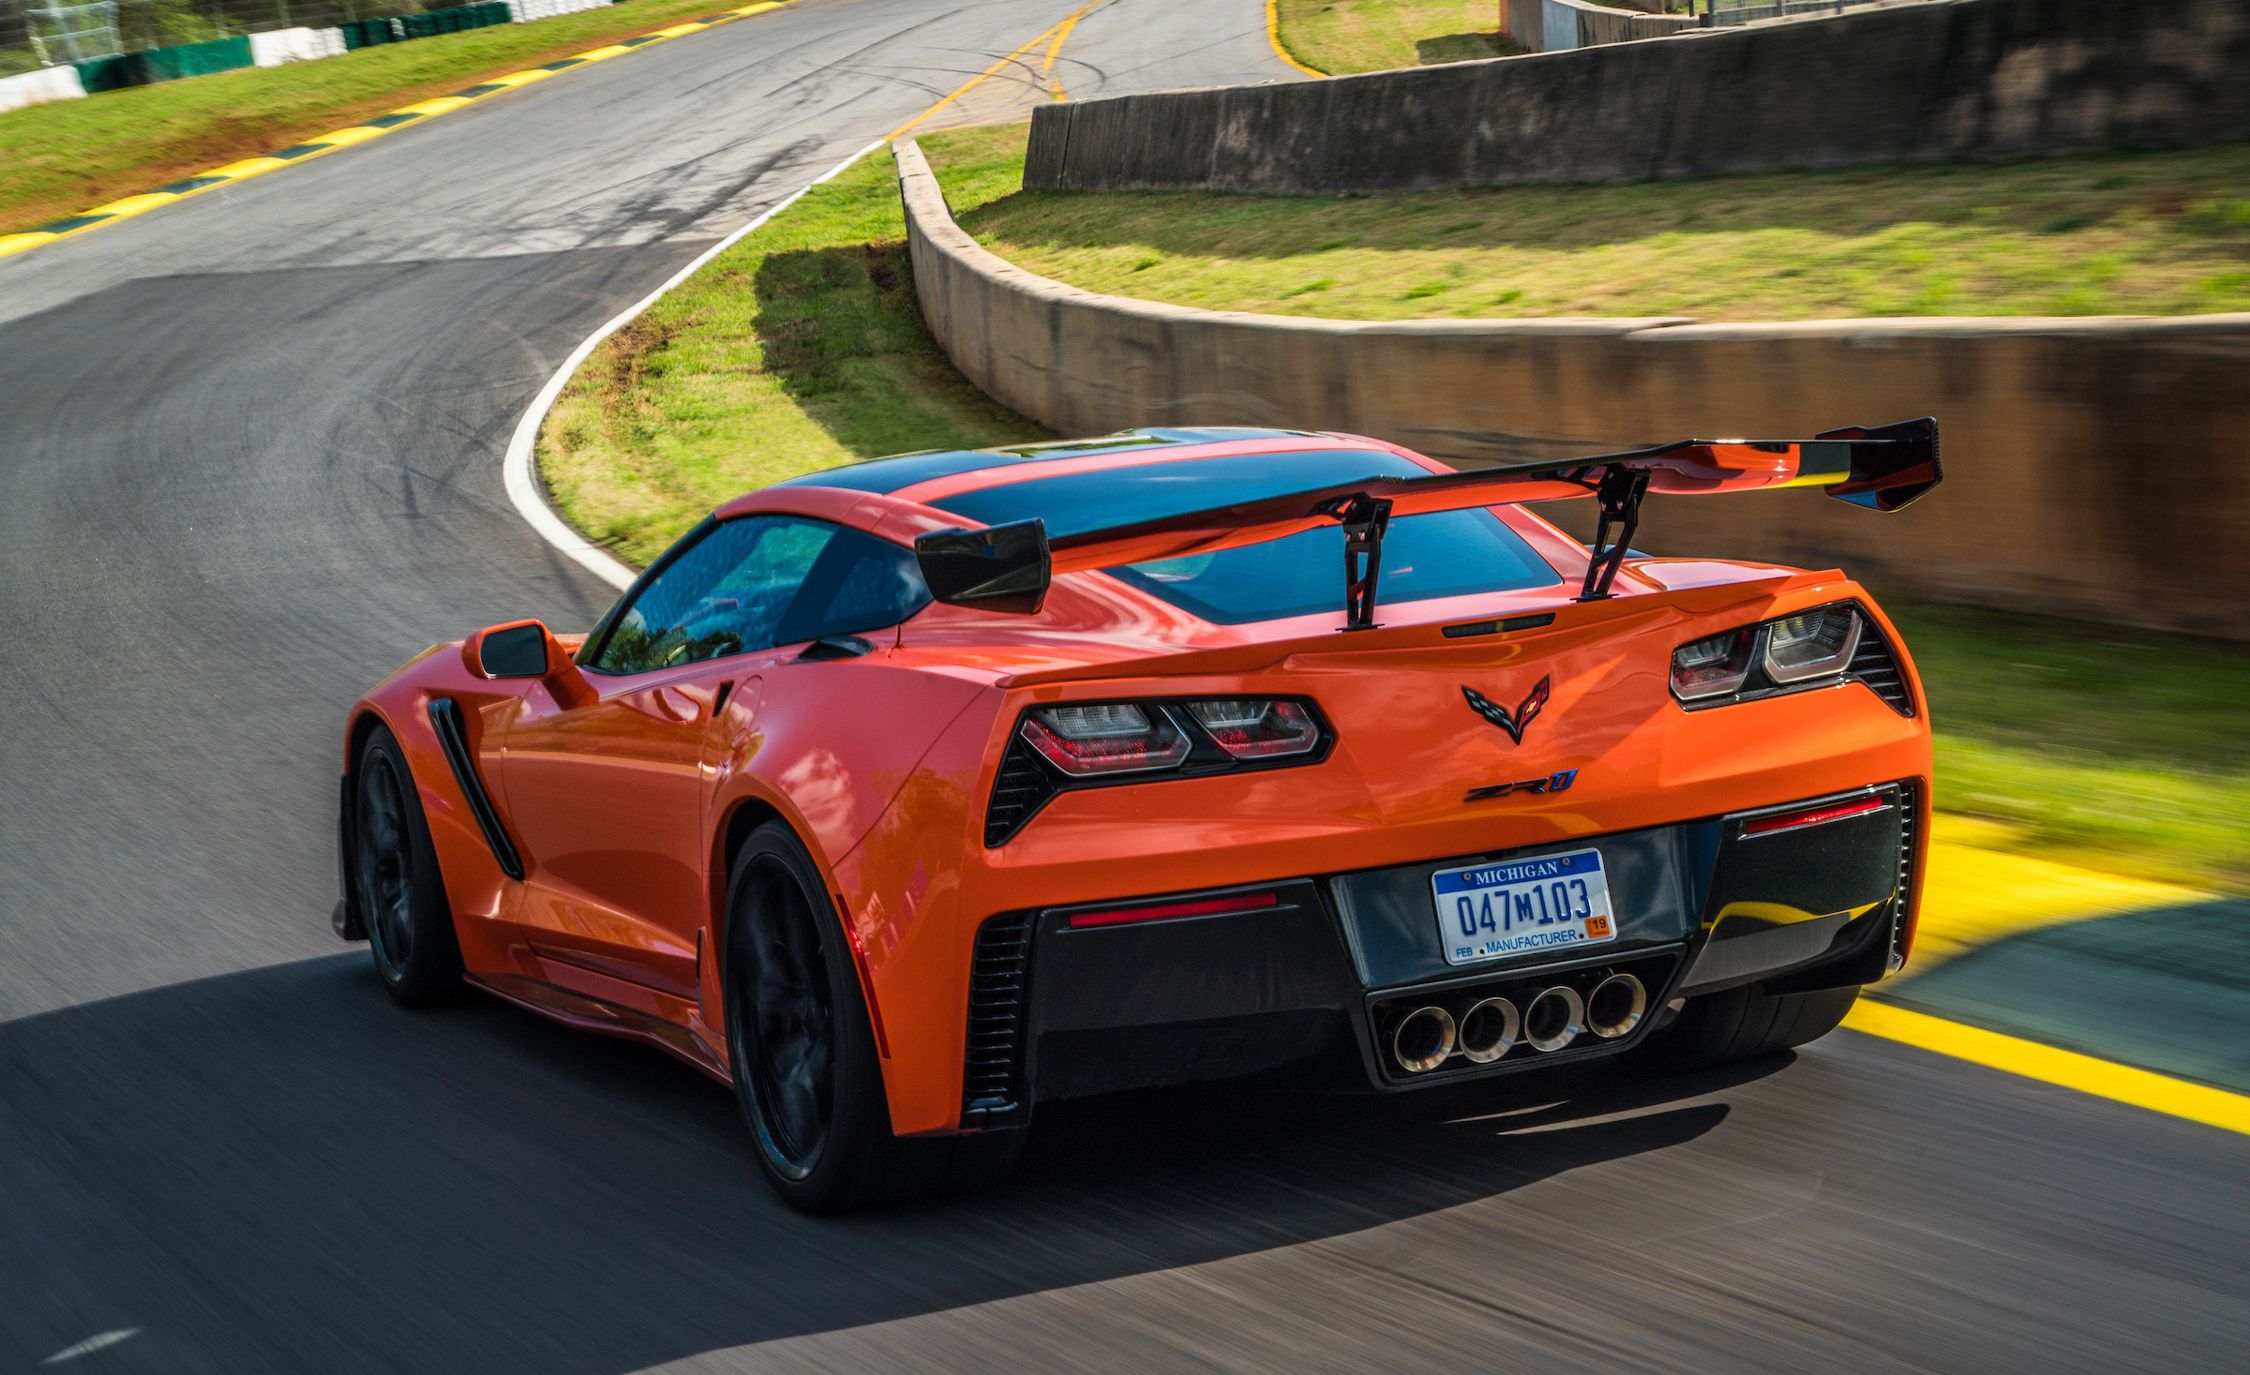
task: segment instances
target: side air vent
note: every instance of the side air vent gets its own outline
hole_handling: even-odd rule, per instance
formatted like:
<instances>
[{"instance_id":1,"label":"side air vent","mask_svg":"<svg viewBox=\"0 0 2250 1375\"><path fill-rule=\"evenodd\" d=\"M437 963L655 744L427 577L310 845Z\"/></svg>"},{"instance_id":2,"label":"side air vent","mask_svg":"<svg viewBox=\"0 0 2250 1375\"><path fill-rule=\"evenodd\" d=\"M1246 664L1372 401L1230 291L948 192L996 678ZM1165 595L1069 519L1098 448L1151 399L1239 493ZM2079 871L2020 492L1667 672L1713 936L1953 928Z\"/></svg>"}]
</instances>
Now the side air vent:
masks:
<instances>
[{"instance_id":1,"label":"side air vent","mask_svg":"<svg viewBox=\"0 0 2250 1375\"><path fill-rule=\"evenodd\" d=\"M987 814L984 844L989 848L1003 844L1058 792L1052 769L1044 763L1020 733L1013 734L997 775Z\"/></svg>"},{"instance_id":2,"label":"side air vent","mask_svg":"<svg viewBox=\"0 0 2250 1375\"><path fill-rule=\"evenodd\" d=\"M1912 900L1916 843L1920 821L1918 783L1908 779L1899 784L1897 802L1900 818L1897 884L1890 935L1890 948L1887 969L1894 972L1903 966L1906 953L1903 947L1907 906Z\"/></svg>"},{"instance_id":3,"label":"side air vent","mask_svg":"<svg viewBox=\"0 0 2250 1375\"><path fill-rule=\"evenodd\" d=\"M979 929L974 948L968 1004L963 1114L964 1125L999 1125L1019 1117L1024 1109L1023 1069L1032 913L991 917Z\"/></svg>"},{"instance_id":4,"label":"side air vent","mask_svg":"<svg viewBox=\"0 0 2250 1375\"><path fill-rule=\"evenodd\" d=\"M1847 676L1865 684L1886 704L1903 716L1915 716L1915 706L1896 657L1873 620L1862 615L1863 631L1857 650L1846 671Z\"/></svg>"}]
</instances>

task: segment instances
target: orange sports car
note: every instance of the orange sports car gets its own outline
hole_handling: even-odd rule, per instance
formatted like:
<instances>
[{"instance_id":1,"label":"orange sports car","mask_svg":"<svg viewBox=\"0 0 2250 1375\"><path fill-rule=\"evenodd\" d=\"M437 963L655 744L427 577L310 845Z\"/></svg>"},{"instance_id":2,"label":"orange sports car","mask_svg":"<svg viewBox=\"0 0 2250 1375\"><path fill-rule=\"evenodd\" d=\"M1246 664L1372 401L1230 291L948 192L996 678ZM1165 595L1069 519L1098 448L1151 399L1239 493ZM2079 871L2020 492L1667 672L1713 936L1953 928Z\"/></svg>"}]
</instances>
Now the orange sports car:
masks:
<instances>
[{"instance_id":1,"label":"orange sports car","mask_svg":"<svg viewBox=\"0 0 2250 1375\"><path fill-rule=\"evenodd\" d=\"M443 1000L468 984L576 1026L651 1041L735 1088L770 1180L796 1206L829 1210L997 1178L1011 1166L1040 1102L1210 1078L1332 1077L1384 1093L1623 1053L1665 1063L1706 1063L1799 1045L1835 1027L1862 986L1901 966L1912 940L1932 750L1923 694L1895 628L1844 574L1632 551L1643 496L1810 486L1876 512L1902 508L1940 480L1936 425L1924 419L1781 443L1685 441L1631 452L1462 472L1376 439L1260 429L1154 429L1080 442L892 457L811 475L733 500L684 536L582 637L516 621L426 651L352 707L345 730L338 934L370 942L381 982L404 1004ZM1583 495L1600 503L1597 539L1583 545L1517 504Z\"/></svg>"}]
</instances>

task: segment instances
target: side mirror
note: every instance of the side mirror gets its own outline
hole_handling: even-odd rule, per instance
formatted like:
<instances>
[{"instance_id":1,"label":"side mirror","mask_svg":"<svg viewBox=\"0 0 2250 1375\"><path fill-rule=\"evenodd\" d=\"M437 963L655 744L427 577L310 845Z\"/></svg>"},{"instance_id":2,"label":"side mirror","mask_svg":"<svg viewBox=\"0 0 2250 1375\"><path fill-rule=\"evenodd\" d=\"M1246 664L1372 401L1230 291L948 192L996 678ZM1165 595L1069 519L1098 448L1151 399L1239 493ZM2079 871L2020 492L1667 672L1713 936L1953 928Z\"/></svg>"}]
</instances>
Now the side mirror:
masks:
<instances>
[{"instance_id":1,"label":"side mirror","mask_svg":"<svg viewBox=\"0 0 2250 1375\"><path fill-rule=\"evenodd\" d=\"M530 620L490 627L476 632L464 640L462 652L466 669L484 679L538 678L546 676L557 660L568 659L542 622Z\"/></svg>"},{"instance_id":2,"label":"side mirror","mask_svg":"<svg viewBox=\"0 0 2250 1375\"><path fill-rule=\"evenodd\" d=\"M463 642L461 653L466 670L485 680L512 680L535 679L544 681L560 706L577 707L598 698L565 646L540 621L528 620L492 626L469 635Z\"/></svg>"},{"instance_id":3,"label":"side mirror","mask_svg":"<svg viewBox=\"0 0 2250 1375\"><path fill-rule=\"evenodd\" d=\"M1014 614L1036 614L1041 608L1052 577L1051 553L1043 520L1034 518L973 530L942 530L921 535L913 543L920 571L934 599L944 603Z\"/></svg>"},{"instance_id":4,"label":"side mirror","mask_svg":"<svg viewBox=\"0 0 2250 1375\"><path fill-rule=\"evenodd\" d=\"M490 626L461 641L461 664L478 677L546 677L551 658L548 648L561 649L540 621L508 621L505 626Z\"/></svg>"}]
</instances>

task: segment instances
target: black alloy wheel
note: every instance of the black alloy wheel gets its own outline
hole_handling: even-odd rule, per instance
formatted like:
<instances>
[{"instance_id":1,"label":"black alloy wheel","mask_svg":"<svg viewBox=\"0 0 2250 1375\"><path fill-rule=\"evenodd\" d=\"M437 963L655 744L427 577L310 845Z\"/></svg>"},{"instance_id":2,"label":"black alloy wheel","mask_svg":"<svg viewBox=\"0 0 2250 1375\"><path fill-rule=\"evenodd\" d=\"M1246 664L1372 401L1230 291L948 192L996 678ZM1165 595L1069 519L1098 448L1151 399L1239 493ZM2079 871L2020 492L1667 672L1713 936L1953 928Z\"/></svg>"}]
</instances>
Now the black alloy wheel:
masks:
<instances>
[{"instance_id":1,"label":"black alloy wheel","mask_svg":"<svg viewBox=\"0 0 2250 1375\"><path fill-rule=\"evenodd\" d=\"M355 899L368 935L374 965L387 991L400 1002L413 1007L446 1001L460 993L463 969L453 918L414 782L395 737L379 726L364 744L354 776L351 872Z\"/></svg>"},{"instance_id":2,"label":"black alloy wheel","mask_svg":"<svg viewBox=\"0 0 2250 1375\"><path fill-rule=\"evenodd\" d=\"M406 828L404 795L389 757L371 751L360 773L357 794L357 832L355 853L359 900L374 959L387 981L396 981L408 966L413 946L412 900L414 859Z\"/></svg>"},{"instance_id":3,"label":"black alloy wheel","mask_svg":"<svg viewBox=\"0 0 2250 1375\"><path fill-rule=\"evenodd\" d=\"M744 1069L754 1104L753 1123L769 1166L785 1179L802 1180L811 1174L827 1144L835 1113L835 1014L822 947L823 933L796 877L777 855L760 855L745 870L739 899L742 917L730 983L748 993L739 1014L729 1019L730 1057Z\"/></svg>"}]
</instances>

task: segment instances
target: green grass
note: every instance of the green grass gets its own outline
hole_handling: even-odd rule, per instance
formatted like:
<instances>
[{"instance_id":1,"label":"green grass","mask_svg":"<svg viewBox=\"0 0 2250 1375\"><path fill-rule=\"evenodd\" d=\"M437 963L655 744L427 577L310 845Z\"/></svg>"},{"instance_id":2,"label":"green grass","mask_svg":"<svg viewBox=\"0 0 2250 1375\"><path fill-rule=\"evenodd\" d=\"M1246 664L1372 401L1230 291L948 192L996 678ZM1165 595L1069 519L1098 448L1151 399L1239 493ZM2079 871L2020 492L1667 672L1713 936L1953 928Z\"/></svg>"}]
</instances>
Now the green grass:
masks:
<instances>
[{"instance_id":1,"label":"green grass","mask_svg":"<svg viewBox=\"0 0 2250 1375\"><path fill-rule=\"evenodd\" d=\"M1940 810L1992 818L2018 826L2011 847L2096 868L2250 891L2250 649L2219 642L2071 622L1912 604L1890 608L1924 677L1936 732L1936 802Z\"/></svg>"},{"instance_id":2,"label":"green grass","mask_svg":"<svg viewBox=\"0 0 2250 1375\"><path fill-rule=\"evenodd\" d=\"M1496 33L1497 5L1493 0L1277 0L1278 35L1282 44L1300 63L1329 74L1345 74L1503 56L1522 50Z\"/></svg>"},{"instance_id":3,"label":"green grass","mask_svg":"<svg viewBox=\"0 0 2250 1375\"><path fill-rule=\"evenodd\" d=\"M2250 310L2250 143L2183 152L2092 155L1999 165L1914 165L1603 186L1547 186L1341 198L1277 198L1205 193L1014 193L960 217L982 244L1027 269L1087 289L1210 309L1358 319L1684 315L1710 320L1778 320L1860 316L2186 314Z\"/></svg>"},{"instance_id":4,"label":"green grass","mask_svg":"<svg viewBox=\"0 0 2250 1375\"><path fill-rule=\"evenodd\" d=\"M893 158L885 151L867 158L728 251L595 352L566 389L541 433L540 468L559 509L579 530L643 564L714 507L739 494L803 472L897 452L986 445L1046 437L1045 431L986 398L954 371L925 330L914 298ZM955 162L946 189L958 206L1012 187L1005 145L998 156Z\"/></svg>"},{"instance_id":5,"label":"green grass","mask_svg":"<svg viewBox=\"0 0 2250 1375\"><path fill-rule=\"evenodd\" d=\"M720 258L595 353L567 388L541 436L541 468L563 512L577 527L643 563L714 506L744 491L807 471L892 452L1017 441L1042 436L1038 427L982 397L951 369L924 329L912 294L891 158L879 153L806 198ZM2243 728L2250 650L2206 641L2026 617L1905 603L1891 606L1928 685L1937 736L1937 807L2010 823L1991 843L2104 868L2250 891L2250 733ZM949 202L966 213L1013 188L1016 132L963 129L923 140L941 161Z\"/></svg>"},{"instance_id":6,"label":"green grass","mask_svg":"<svg viewBox=\"0 0 2250 1375\"><path fill-rule=\"evenodd\" d=\"M362 49L338 57L265 69L252 68L26 107L0 115L0 233L24 229L245 157L259 155L419 100L447 94L485 78L719 11L724 0L632 0L626 3L521 25L505 25Z\"/></svg>"}]
</instances>

